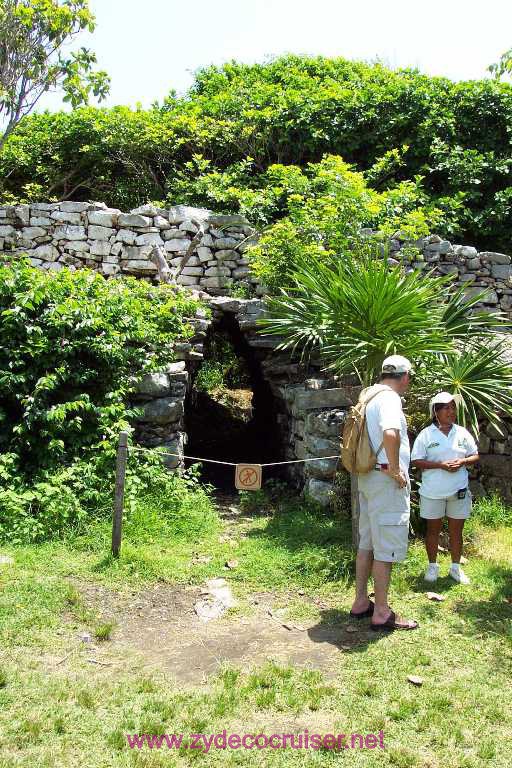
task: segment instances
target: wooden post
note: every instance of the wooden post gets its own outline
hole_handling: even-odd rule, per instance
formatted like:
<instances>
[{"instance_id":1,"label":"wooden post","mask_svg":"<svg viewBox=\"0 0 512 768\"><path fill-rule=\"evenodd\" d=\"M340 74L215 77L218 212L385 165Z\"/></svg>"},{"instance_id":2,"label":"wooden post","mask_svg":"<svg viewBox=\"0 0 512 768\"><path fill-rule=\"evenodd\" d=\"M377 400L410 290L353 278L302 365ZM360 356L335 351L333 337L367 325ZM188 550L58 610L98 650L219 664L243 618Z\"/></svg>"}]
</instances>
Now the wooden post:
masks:
<instances>
[{"instance_id":1,"label":"wooden post","mask_svg":"<svg viewBox=\"0 0 512 768\"><path fill-rule=\"evenodd\" d=\"M112 533L112 554L115 558L119 557L122 533L122 520L124 501L125 479L128 448L128 433L124 431L120 433L117 455L116 470L115 493Z\"/></svg>"}]
</instances>

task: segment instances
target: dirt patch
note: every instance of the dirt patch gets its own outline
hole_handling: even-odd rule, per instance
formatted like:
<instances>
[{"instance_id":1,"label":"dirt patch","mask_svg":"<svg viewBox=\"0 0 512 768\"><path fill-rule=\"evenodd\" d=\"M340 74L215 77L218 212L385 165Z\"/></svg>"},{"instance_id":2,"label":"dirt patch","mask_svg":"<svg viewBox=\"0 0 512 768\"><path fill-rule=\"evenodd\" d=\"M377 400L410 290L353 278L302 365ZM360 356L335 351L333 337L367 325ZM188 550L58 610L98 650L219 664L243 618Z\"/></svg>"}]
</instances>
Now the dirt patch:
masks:
<instances>
[{"instance_id":1,"label":"dirt patch","mask_svg":"<svg viewBox=\"0 0 512 768\"><path fill-rule=\"evenodd\" d=\"M145 591L129 595L121 595L97 585L75 583L85 605L99 614L102 621L113 620L116 624L111 640L101 645L110 658L117 658L119 662L135 653L141 668L156 668L171 674L181 683L200 684L210 675L216 673L225 662L244 667L262 664L270 658L283 665L321 670L328 678L338 674L336 660L341 652L349 650L367 637L369 627L355 626L347 619L341 618L333 623L306 625L284 620L269 612L268 603L262 605L259 597L255 615L244 617L230 615L205 623L194 613L194 605L201 595L201 587L159 584Z\"/></svg>"}]
</instances>

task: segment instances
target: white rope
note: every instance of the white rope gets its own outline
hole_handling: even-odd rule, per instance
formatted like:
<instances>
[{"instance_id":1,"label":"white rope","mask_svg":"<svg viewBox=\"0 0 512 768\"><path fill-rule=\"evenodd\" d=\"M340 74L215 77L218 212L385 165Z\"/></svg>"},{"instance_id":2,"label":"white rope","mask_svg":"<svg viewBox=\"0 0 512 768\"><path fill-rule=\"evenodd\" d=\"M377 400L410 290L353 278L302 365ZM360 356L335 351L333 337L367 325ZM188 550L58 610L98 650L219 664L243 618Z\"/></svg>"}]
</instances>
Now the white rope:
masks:
<instances>
[{"instance_id":1,"label":"white rope","mask_svg":"<svg viewBox=\"0 0 512 768\"><path fill-rule=\"evenodd\" d=\"M233 462L217 461L218 460L205 459L197 457L186 456L179 454L161 451L158 451L158 455L163 456L170 456L177 457L183 459L198 460L196 461L206 462L225 465L230 466L237 466L237 464ZM128 449L130 451L145 452L150 452L154 449L150 449L139 447L135 447L129 446Z\"/></svg>"},{"instance_id":2,"label":"white rope","mask_svg":"<svg viewBox=\"0 0 512 768\"><path fill-rule=\"evenodd\" d=\"M341 457L338 455L334 456L330 456L311 458L299 460L294 460L279 462L261 464L262 467L273 466L296 463L304 463L314 461L318 461L326 459L338 459Z\"/></svg>"},{"instance_id":3,"label":"white rope","mask_svg":"<svg viewBox=\"0 0 512 768\"><path fill-rule=\"evenodd\" d=\"M241 463L251 464L255 462L239 462L238 464L234 462L221 461L191 456L185 456L180 454L161 451L158 451L158 455L176 457L181 459L185 459L236 467ZM328 459L340 459L339 455L334 456L318 457L299 460L293 460L269 463L259 464L262 467L266 467L299 463L303 463ZM141 447L128 446L128 450L138 452L150 452L154 449L150 449Z\"/></svg>"}]
</instances>

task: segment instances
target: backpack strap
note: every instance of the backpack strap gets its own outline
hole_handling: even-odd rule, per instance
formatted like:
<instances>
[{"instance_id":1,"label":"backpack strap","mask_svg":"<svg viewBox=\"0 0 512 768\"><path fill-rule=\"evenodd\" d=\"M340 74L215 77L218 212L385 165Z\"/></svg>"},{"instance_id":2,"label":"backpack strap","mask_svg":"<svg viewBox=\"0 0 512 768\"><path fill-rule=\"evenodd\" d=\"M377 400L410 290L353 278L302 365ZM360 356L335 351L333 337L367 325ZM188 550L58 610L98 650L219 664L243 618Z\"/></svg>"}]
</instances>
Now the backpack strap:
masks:
<instances>
[{"instance_id":1,"label":"backpack strap","mask_svg":"<svg viewBox=\"0 0 512 768\"><path fill-rule=\"evenodd\" d=\"M382 387L375 392L374 392L368 397L363 399L362 401L365 406L366 407L371 400L372 400L378 395L385 391L393 391L392 388L387 385L379 385Z\"/></svg>"},{"instance_id":2,"label":"backpack strap","mask_svg":"<svg viewBox=\"0 0 512 768\"><path fill-rule=\"evenodd\" d=\"M392 388L387 385L381 385L382 388L371 394L368 398L363 400L364 405L366 410L368 403L372 401L376 396L387 390L392 391ZM375 456L378 457L379 452L381 451L384 445L384 441L382 441L378 448L375 452ZM371 446L371 441L368 433L368 438ZM365 414L365 421L366 419L366 412Z\"/></svg>"}]
</instances>

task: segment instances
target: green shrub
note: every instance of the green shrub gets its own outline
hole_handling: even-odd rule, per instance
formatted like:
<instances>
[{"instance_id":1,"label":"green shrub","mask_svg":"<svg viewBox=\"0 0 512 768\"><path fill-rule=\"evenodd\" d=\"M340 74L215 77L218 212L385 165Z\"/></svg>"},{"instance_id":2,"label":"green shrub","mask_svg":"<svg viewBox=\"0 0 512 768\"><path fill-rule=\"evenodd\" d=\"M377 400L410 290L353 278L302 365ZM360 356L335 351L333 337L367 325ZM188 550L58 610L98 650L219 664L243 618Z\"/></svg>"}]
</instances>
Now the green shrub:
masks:
<instances>
[{"instance_id":1,"label":"green shrub","mask_svg":"<svg viewBox=\"0 0 512 768\"><path fill-rule=\"evenodd\" d=\"M0 263L0 418L2 422L1 444L4 451L16 453L20 460L19 469L29 479L39 470L65 465L88 448L97 450L116 437L133 413L127 411L127 399L139 376L172 359L174 343L193 335L193 329L186 319L195 313L198 303L166 286L155 287L133 278L108 281L89 270L46 272L31 267L23 260L8 262L5 257Z\"/></svg>"},{"instance_id":2,"label":"green shrub","mask_svg":"<svg viewBox=\"0 0 512 768\"><path fill-rule=\"evenodd\" d=\"M498 494L479 498L474 505L471 517L473 522L497 529L504 526L512 526L512 507L504 502Z\"/></svg>"},{"instance_id":3,"label":"green shrub","mask_svg":"<svg viewBox=\"0 0 512 768\"><path fill-rule=\"evenodd\" d=\"M363 175L357 172L338 156L324 156L321 162L308 165L304 171L294 167L293 185L283 185L283 206L286 216L265 229L258 243L248 250L252 270L274 294L290 285L297 266L315 259L335 264L349 250L364 250L370 244L360 231L368 227L380 230L379 240L400 230L404 238L413 242L435 228L447 229L448 223L445 213L430 203L419 181L403 182L393 189L381 192L370 189ZM290 170L277 166L271 169L275 175L290 180Z\"/></svg>"},{"instance_id":4,"label":"green shrub","mask_svg":"<svg viewBox=\"0 0 512 768\"><path fill-rule=\"evenodd\" d=\"M131 278L108 281L87 270L51 273L32 268L23 258L9 263L5 258L0 261L0 418L2 423L0 465L0 537L14 542L37 541L80 526L84 520L110 511L118 433L124 429L131 430L130 423L136 412L128 407L129 396L140 376L173 359L174 342L191 337L193 330L187 319L195 314L197 302L167 286L156 287ZM152 454L130 456L128 471L128 496L142 479L149 491L168 474Z\"/></svg>"},{"instance_id":5,"label":"green shrub","mask_svg":"<svg viewBox=\"0 0 512 768\"><path fill-rule=\"evenodd\" d=\"M161 104L147 110L118 107L111 109L84 108L68 112L35 114L23 120L0 154L0 200L7 202L62 199L74 188L82 199L100 199L124 211L149 200L205 205L219 211L251 213L255 223L262 227L285 216L290 189L301 195L295 170L320 161L324 155L339 156L365 175L370 187L381 193L399 188L403 181L415 186L420 176L428 204L443 211L444 234L494 250L507 250L509 242L509 220L512 207L510 128L512 117L512 86L488 79L456 83L409 69L389 69L379 63L369 64L345 59L288 55L260 64L230 63L197 71L192 88L181 99L172 94ZM284 178L269 172L273 165L291 169Z\"/></svg>"},{"instance_id":6,"label":"green shrub","mask_svg":"<svg viewBox=\"0 0 512 768\"><path fill-rule=\"evenodd\" d=\"M276 293L283 287L288 284L295 265L301 258L307 260L309 255L318 251L318 245L304 243L292 220L285 219L276 223L264 233L256 246L249 250L252 271L271 292Z\"/></svg>"},{"instance_id":7,"label":"green shrub","mask_svg":"<svg viewBox=\"0 0 512 768\"><path fill-rule=\"evenodd\" d=\"M202 364L195 380L195 387L200 391L209 393L224 385L224 370L220 362L207 360L202 363Z\"/></svg>"},{"instance_id":8,"label":"green shrub","mask_svg":"<svg viewBox=\"0 0 512 768\"><path fill-rule=\"evenodd\" d=\"M211 533L217 528L219 520L210 496L210 488L200 483L197 467L192 467L180 474L171 474L157 465L149 483L145 477L139 482L134 483L136 477L132 472L127 497L127 519L123 530L131 539L141 542L165 541L175 539L191 539ZM153 460L157 460L157 452L153 452Z\"/></svg>"},{"instance_id":9,"label":"green shrub","mask_svg":"<svg viewBox=\"0 0 512 768\"><path fill-rule=\"evenodd\" d=\"M197 390L209 393L222 387L234 389L250 386L250 378L243 359L236 352L233 344L227 334L218 331L214 336L210 336L205 344L204 359L193 384Z\"/></svg>"}]
</instances>

